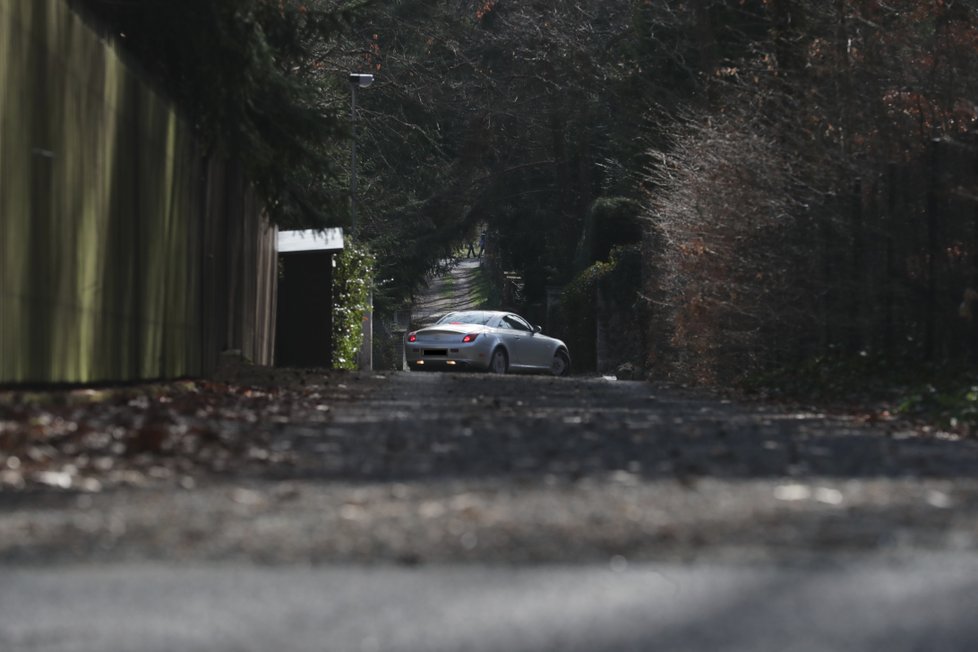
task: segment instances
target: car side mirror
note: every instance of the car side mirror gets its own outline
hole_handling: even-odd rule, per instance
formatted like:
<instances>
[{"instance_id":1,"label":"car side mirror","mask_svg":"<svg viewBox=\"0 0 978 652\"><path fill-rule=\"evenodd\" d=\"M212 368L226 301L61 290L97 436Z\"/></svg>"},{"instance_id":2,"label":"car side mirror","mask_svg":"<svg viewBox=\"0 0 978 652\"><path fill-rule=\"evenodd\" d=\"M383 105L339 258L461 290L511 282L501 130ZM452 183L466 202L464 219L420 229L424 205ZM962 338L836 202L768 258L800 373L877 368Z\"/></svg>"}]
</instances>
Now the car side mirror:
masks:
<instances>
[{"instance_id":1,"label":"car side mirror","mask_svg":"<svg viewBox=\"0 0 978 652\"><path fill-rule=\"evenodd\" d=\"M538 325L536 325L535 327L534 325L533 332L536 334L538 334L542 332L542 327Z\"/></svg>"}]
</instances>

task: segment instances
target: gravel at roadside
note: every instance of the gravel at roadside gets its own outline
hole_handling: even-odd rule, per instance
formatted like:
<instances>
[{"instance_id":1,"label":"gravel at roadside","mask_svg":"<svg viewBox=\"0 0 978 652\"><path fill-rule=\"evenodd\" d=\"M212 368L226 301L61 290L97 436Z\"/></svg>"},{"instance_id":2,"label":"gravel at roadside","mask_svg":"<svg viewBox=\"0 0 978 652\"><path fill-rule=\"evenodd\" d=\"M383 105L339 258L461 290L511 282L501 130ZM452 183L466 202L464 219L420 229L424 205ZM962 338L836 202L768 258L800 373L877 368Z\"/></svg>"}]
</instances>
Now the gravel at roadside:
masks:
<instances>
[{"instance_id":1,"label":"gravel at roadside","mask_svg":"<svg viewBox=\"0 0 978 652\"><path fill-rule=\"evenodd\" d=\"M978 441L922 432L893 423L867 424L854 418L733 403L646 383L589 378L495 377L470 374L366 374L280 373L259 371L221 383L185 383L107 391L104 395L0 393L0 562L153 560L247 560L265 563L435 563L459 561L504 563L726 558L813 557L829 551L910 554L922 550L978 550Z\"/></svg>"}]
</instances>

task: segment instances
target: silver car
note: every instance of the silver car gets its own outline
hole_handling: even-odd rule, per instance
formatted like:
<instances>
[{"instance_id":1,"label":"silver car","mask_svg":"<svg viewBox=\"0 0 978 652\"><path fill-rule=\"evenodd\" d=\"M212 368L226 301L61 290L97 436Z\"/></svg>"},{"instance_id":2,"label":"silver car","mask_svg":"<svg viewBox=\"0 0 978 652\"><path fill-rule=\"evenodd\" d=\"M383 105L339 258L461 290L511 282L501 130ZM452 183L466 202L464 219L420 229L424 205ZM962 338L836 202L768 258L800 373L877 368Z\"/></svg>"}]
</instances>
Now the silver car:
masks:
<instances>
[{"instance_id":1,"label":"silver car","mask_svg":"<svg viewBox=\"0 0 978 652\"><path fill-rule=\"evenodd\" d=\"M404 343L405 356L410 369L415 370L446 369L450 370L473 369L502 374L512 371L547 372L556 376L566 376L570 370L571 359L566 344L560 340L543 335L539 326L531 326L525 319L513 313L496 311L459 311L446 314L433 325L407 334Z\"/></svg>"}]
</instances>

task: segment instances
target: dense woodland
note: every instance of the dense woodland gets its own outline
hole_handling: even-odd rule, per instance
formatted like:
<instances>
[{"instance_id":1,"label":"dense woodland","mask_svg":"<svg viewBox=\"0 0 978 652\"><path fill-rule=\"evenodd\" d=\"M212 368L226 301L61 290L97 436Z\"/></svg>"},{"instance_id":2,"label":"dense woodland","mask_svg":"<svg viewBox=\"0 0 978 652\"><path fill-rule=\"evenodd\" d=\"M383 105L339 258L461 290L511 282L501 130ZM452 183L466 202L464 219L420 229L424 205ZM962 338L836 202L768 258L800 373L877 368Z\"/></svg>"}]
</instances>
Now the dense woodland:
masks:
<instances>
[{"instance_id":1,"label":"dense woodland","mask_svg":"<svg viewBox=\"0 0 978 652\"><path fill-rule=\"evenodd\" d=\"M594 364L594 329L597 318L624 332L630 352L619 356L657 375L721 384L827 359L904 366L978 360L978 42L978 6L971 0L391 0L373 2L322 0L72 0L79 9L96 17L177 102L208 144L243 160L278 224L327 227L347 221L351 133L349 71L374 73L377 83L358 92L358 238L377 254L378 303L390 311L410 296L440 259L486 227L490 265L499 298L570 339L580 369ZM561 300L557 310L547 311L547 293Z\"/></svg>"}]
</instances>

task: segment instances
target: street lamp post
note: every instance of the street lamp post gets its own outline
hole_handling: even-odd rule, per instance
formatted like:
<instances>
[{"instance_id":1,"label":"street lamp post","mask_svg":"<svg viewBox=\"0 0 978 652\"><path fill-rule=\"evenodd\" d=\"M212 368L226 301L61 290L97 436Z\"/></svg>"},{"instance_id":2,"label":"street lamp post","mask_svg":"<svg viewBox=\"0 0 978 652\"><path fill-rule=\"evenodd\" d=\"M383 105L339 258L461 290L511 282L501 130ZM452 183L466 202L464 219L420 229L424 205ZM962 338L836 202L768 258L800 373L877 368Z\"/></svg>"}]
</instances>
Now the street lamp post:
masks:
<instances>
[{"instance_id":1,"label":"street lamp post","mask_svg":"<svg viewBox=\"0 0 978 652\"><path fill-rule=\"evenodd\" d=\"M356 129L357 107L357 88L368 88L373 82L375 77L371 74L350 73L349 78L351 86L351 123L352 135L351 158L351 180L350 184L351 202L351 231L356 232L357 226L357 134Z\"/></svg>"},{"instance_id":2,"label":"street lamp post","mask_svg":"<svg viewBox=\"0 0 978 652\"><path fill-rule=\"evenodd\" d=\"M358 226L357 217L357 133L356 129L357 107L357 88L367 88L374 82L373 74L349 73L349 79L351 86L351 129L352 133L351 160L350 198L351 220L351 233L355 238ZM371 289L368 312L364 315L362 325L362 341L358 358L358 366L360 370L372 371L373 367L372 345L373 335L373 295Z\"/></svg>"}]
</instances>

